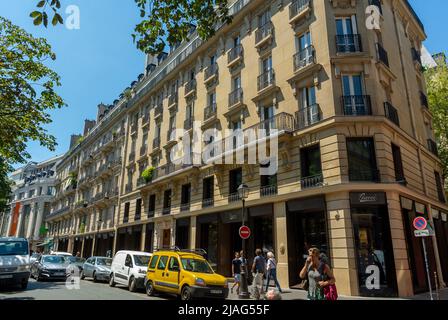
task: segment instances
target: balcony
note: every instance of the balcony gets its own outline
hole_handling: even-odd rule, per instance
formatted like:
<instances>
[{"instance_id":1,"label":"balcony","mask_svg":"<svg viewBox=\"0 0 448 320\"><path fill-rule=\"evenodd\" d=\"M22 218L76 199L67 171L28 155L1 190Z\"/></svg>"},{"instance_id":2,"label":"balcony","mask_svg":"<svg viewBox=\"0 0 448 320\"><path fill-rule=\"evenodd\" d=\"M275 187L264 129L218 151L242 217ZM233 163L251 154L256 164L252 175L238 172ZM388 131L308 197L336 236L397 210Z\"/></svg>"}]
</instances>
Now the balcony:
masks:
<instances>
[{"instance_id":1,"label":"balcony","mask_svg":"<svg viewBox=\"0 0 448 320\"><path fill-rule=\"evenodd\" d=\"M137 179L137 187L139 187L143 186L147 184L147 181L143 178L141 177Z\"/></svg>"},{"instance_id":2,"label":"balcony","mask_svg":"<svg viewBox=\"0 0 448 320\"><path fill-rule=\"evenodd\" d=\"M125 192L128 193L132 191L132 188L133 190L132 184L127 184L125 187Z\"/></svg>"},{"instance_id":3,"label":"balcony","mask_svg":"<svg viewBox=\"0 0 448 320\"><path fill-rule=\"evenodd\" d=\"M196 90L197 84L195 79L193 79L189 81L185 84L185 98L187 98L194 94Z\"/></svg>"},{"instance_id":4,"label":"balcony","mask_svg":"<svg viewBox=\"0 0 448 320\"><path fill-rule=\"evenodd\" d=\"M214 205L214 198L210 198L206 199L203 199L202 202L202 208L206 208L213 207Z\"/></svg>"},{"instance_id":5,"label":"balcony","mask_svg":"<svg viewBox=\"0 0 448 320\"><path fill-rule=\"evenodd\" d=\"M294 71L297 72L306 67L310 65L314 65L316 62L315 54L315 50L314 46L308 46L308 47L299 52L293 56L294 64Z\"/></svg>"},{"instance_id":6,"label":"balcony","mask_svg":"<svg viewBox=\"0 0 448 320\"><path fill-rule=\"evenodd\" d=\"M350 182L371 182L380 183L381 181L380 172L379 170L374 168L368 169L356 168L358 169L349 169L349 178Z\"/></svg>"},{"instance_id":7,"label":"balcony","mask_svg":"<svg viewBox=\"0 0 448 320\"><path fill-rule=\"evenodd\" d=\"M273 69L271 69L258 76L257 82L258 86L258 90L259 92L264 90L272 86L275 86L275 73Z\"/></svg>"},{"instance_id":8,"label":"balcony","mask_svg":"<svg viewBox=\"0 0 448 320\"><path fill-rule=\"evenodd\" d=\"M273 196L278 194L278 186L276 185L267 185L269 186L264 186L260 187L260 197L268 197Z\"/></svg>"},{"instance_id":9,"label":"balcony","mask_svg":"<svg viewBox=\"0 0 448 320\"><path fill-rule=\"evenodd\" d=\"M390 103L389 102L385 102L384 105L385 117L398 126L400 126L398 113L396 108Z\"/></svg>"},{"instance_id":10,"label":"balcony","mask_svg":"<svg viewBox=\"0 0 448 320\"><path fill-rule=\"evenodd\" d=\"M155 211L154 209L150 209L149 211L148 209L147 217L150 218L154 217L155 215Z\"/></svg>"},{"instance_id":11,"label":"balcony","mask_svg":"<svg viewBox=\"0 0 448 320\"><path fill-rule=\"evenodd\" d=\"M175 130L175 128L169 128L167 132L167 146L169 147L176 143Z\"/></svg>"},{"instance_id":12,"label":"balcony","mask_svg":"<svg viewBox=\"0 0 448 320\"><path fill-rule=\"evenodd\" d=\"M93 202L96 203L104 199L104 193L102 192L98 192L93 198Z\"/></svg>"},{"instance_id":13,"label":"balcony","mask_svg":"<svg viewBox=\"0 0 448 320\"><path fill-rule=\"evenodd\" d=\"M130 128L131 135L132 135L136 134L138 129L138 125L137 123L133 123Z\"/></svg>"},{"instance_id":14,"label":"balcony","mask_svg":"<svg viewBox=\"0 0 448 320\"><path fill-rule=\"evenodd\" d=\"M145 114L142 118L142 128L146 128L149 124L150 120L150 118L149 114Z\"/></svg>"},{"instance_id":15,"label":"balcony","mask_svg":"<svg viewBox=\"0 0 448 320\"><path fill-rule=\"evenodd\" d=\"M228 196L228 201L229 203L233 203L241 200L241 198L238 192L234 193L233 193Z\"/></svg>"},{"instance_id":16,"label":"balcony","mask_svg":"<svg viewBox=\"0 0 448 320\"><path fill-rule=\"evenodd\" d=\"M204 70L204 82L206 85L208 84L217 78L218 78L219 73L219 69L217 64L215 63L211 65Z\"/></svg>"},{"instance_id":17,"label":"balcony","mask_svg":"<svg viewBox=\"0 0 448 320\"><path fill-rule=\"evenodd\" d=\"M128 160L129 163L131 163L135 161L135 152L131 152L129 155Z\"/></svg>"},{"instance_id":18,"label":"balcony","mask_svg":"<svg viewBox=\"0 0 448 320\"><path fill-rule=\"evenodd\" d=\"M268 44L272 43L274 35L274 27L272 23L273 22L269 22L258 28L255 34L256 42L255 46L256 48L260 48Z\"/></svg>"},{"instance_id":19,"label":"balcony","mask_svg":"<svg viewBox=\"0 0 448 320\"><path fill-rule=\"evenodd\" d=\"M377 49L377 58L379 62L381 62L388 67L389 67L389 60L387 51L383 48L381 44L377 43L376 45Z\"/></svg>"},{"instance_id":20,"label":"balcony","mask_svg":"<svg viewBox=\"0 0 448 320\"><path fill-rule=\"evenodd\" d=\"M169 215L171 212L171 207L165 207L167 208L163 208L162 211L162 215Z\"/></svg>"},{"instance_id":21,"label":"balcony","mask_svg":"<svg viewBox=\"0 0 448 320\"><path fill-rule=\"evenodd\" d=\"M295 120L293 115L286 113L281 113L276 115L269 119L262 121L259 123L244 130L246 132L250 130L255 130L257 133L260 130L264 130L267 137L272 134L271 130L276 130L282 132L288 132L290 133L294 131L294 124Z\"/></svg>"},{"instance_id":22,"label":"balcony","mask_svg":"<svg viewBox=\"0 0 448 320\"><path fill-rule=\"evenodd\" d=\"M296 128L297 130L301 130L308 127L320 122L323 118L320 106L317 104L315 104L308 107L301 109L300 110L296 112Z\"/></svg>"},{"instance_id":23,"label":"balcony","mask_svg":"<svg viewBox=\"0 0 448 320\"><path fill-rule=\"evenodd\" d=\"M193 126L194 118L192 117L188 118L184 121L184 130L188 130L187 131L193 128Z\"/></svg>"},{"instance_id":24,"label":"balcony","mask_svg":"<svg viewBox=\"0 0 448 320\"><path fill-rule=\"evenodd\" d=\"M352 53L361 52L363 51L361 37L359 34L348 34L344 35L337 35L336 38L336 45L337 53Z\"/></svg>"},{"instance_id":25,"label":"balcony","mask_svg":"<svg viewBox=\"0 0 448 320\"><path fill-rule=\"evenodd\" d=\"M154 148L152 149L159 149L160 147L161 141L160 137L156 137L157 138L154 138L152 147Z\"/></svg>"},{"instance_id":26,"label":"balcony","mask_svg":"<svg viewBox=\"0 0 448 320\"><path fill-rule=\"evenodd\" d=\"M204 121L206 122L210 121L214 119L216 119L217 113L217 108L216 103L212 103L211 105L207 106L204 110Z\"/></svg>"},{"instance_id":27,"label":"balcony","mask_svg":"<svg viewBox=\"0 0 448 320\"><path fill-rule=\"evenodd\" d=\"M294 24L298 21L300 20L308 14L311 10L311 0L294 0L291 4L289 8L289 12L290 24Z\"/></svg>"},{"instance_id":28,"label":"balcony","mask_svg":"<svg viewBox=\"0 0 448 320\"><path fill-rule=\"evenodd\" d=\"M356 95L352 96L342 96L341 100L343 112L344 116L367 116L372 115L371 103L371 99L369 95Z\"/></svg>"},{"instance_id":29,"label":"balcony","mask_svg":"<svg viewBox=\"0 0 448 320\"><path fill-rule=\"evenodd\" d=\"M421 91L420 92L420 97L421 105L425 107L427 109L429 109L429 104L427 96Z\"/></svg>"},{"instance_id":30,"label":"balcony","mask_svg":"<svg viewBox=\"0 0 448 320\"><path fill-rule=\"evenodd\" d=\"M184 203L180 205L180 211L182 212L186 211L190 211L191 204L189 203Z\"/></svg>"},{"instance_id":31,"label":"balcony","mask_svg":"<svg viewBox=\"0 0 448 320\"><path fill-rule=\"evenodd\" d=\"M229 109L239 106L243 104L243 90L242 88L238 88L230 93L229 96Z\"/></svg>"},{"instance_id":32,"label":"balcony","mask_svg":"<svg viewBox=\"0 0 448 320\"><path fill-rule=\"evenodd\" d=\"M428 146L428 150L433 154L438 157L439 156L437 144L434 140L430 139L428 139L427 142Z\"/></svg>"},{"instance_id":33,"label":"balcony","mask_svg":"<svg viewBox=\"0 0 448 320\"><path fill-rule=\"evenodd\" d=\"M123 223L128 223L129 221L129 214L125 214L123 218Z\"/></svg>"},{"instance_id":34,"label":"balcony","mask_svg":"<svg viewBox=\"0 0 448 320\"><path fill-rule=\"evenodd\" d=\"M244 57L244 50L242 45L240 44L232 48L228 53L228 67L231 68L237 65L243 61Z\"/></svg>"},{"instance_id":35,"label":"balcony","mask_svg":"<svg viewBox=\"0 0 448 320\"><path fill-rule=\"evenodd\" d=\"M321 172L320 174L312 176L302 178L300 181L302 190L303 189L307 189L319 187L323 186L323 175Z\"/></svg>"}]
</instances>

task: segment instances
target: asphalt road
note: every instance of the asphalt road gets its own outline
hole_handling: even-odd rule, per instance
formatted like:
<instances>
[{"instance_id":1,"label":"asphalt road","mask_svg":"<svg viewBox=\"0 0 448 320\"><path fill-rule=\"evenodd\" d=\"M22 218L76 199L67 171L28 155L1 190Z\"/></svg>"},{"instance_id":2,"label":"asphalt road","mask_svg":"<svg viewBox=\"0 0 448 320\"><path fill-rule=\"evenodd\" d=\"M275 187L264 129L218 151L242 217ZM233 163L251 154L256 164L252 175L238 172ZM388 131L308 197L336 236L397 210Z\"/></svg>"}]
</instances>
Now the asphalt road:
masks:
<instances>
[{"instance_id":1,"label":"asphalt road","mask_svg":"<svg viewBox=\"0 0 448 320\"><path fill-rule=\"evenodd\" d=\"M176 299L168 295L161 295L152 297L148 297L142 289L140 292L133 293L129 292L126 287L118 285L112 289L107 283L95 283L91 280L84 279L79 282L79 289L74 286L67 287L64 281L52 281L38 282L33 279L29 279L28 289L22 291L19 287L0 287L0 300L157 300Z\"/></svg>"}]
</instances>

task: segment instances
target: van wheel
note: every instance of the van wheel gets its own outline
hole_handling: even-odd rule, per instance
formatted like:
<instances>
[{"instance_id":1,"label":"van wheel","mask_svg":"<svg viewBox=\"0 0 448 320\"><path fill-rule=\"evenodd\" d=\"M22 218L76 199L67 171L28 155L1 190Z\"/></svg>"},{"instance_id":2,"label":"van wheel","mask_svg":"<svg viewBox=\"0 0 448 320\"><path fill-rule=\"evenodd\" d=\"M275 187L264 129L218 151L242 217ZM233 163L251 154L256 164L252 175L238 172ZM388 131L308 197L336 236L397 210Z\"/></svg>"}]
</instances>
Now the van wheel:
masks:
<instances>
[{"instance_id":1,"label":"van wheel","mask_svg":"<svg viewBox=\"0 0 448 320\"><path fill-rule=\"evenodd\" d=\"M190 287L186 286L182 289L181 296L181 300L188 301L188 300L192 300L191 290Z\"/></svg>"},{"instance_id":2,"label":"van wheel","mask_svg":"<svg viewBox=\"0 0 448 320\"><path fill-rule=\"evenodd\" d=\"M115 284L113 272L110 276L109 282L109 286L111 287L115 287Z\"/></svg>"},{"instance_id":3,"label":"van wheel","mask_svg":"<svg viewBox=\"0 0 448 320\"><path fill-rule=\"evenodd\" d=\"M132 292L136 292L137 288L136 287L136 281L134 277L133 276L130 280L129 285L129 291Z\"/></svg>"},{"instance_id":4,"label":"van wheel","mask_svg":"<svg viewBox=\"0 0 448 320\"><path fill-rule=\"evenodd\" d=\"M153 296L154 294L155 289L154 288L152 281L148 281L146 285L146 294L149 296Z\"/></svg>"}]
</instances>

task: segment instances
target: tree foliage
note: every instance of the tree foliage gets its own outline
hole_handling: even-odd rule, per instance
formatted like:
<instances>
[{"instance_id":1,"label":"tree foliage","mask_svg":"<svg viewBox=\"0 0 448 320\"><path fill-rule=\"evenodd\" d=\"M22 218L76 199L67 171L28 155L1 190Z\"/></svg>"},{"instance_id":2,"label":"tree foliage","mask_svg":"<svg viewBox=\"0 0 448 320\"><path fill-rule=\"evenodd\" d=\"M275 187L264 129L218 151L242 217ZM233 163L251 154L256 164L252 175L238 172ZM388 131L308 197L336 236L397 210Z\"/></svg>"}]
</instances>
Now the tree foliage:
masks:
<instances>
[{"instance_id":1,"label":"tree foliage","mask_svg":"<svg viewBox=\"0 0 448 320\"><path fill-rule=\"evenodd\" d=\"M448 176L448 68L446 63L440 63L438 67L426 70L425 75L427 86L430 109L433 115L433 125L438 146L439 152L439 156L443 165L443 175L446 179Z\"/></svg>"},{"instance_id":2,"label":"tree foliage","mask_svg":"<svg viewBox=\"0 0 448 320\"><path fill-rule=\"evenodd\" d=\"M167 45L173 46L184 41L188 41L192 26L196 26L198 34L204 40L211 38L215 33L215 28L218 23L230 23L232 18L229 14L228 5L228 0L134 0L139 11L142 21L135 26L135 32L132 36L136 44L137 48L146 53L156 54L161 52L165 49ZM36 0L38 9L29 15L34 19L34 24L47 26L49 18L47 12L49 7L53 12L52 25L63 24L63 20L59 13L61 5L60 0Z\"/></svg>"},{"instance_id":3,"label":"tree foliage","mask_svg":"<svg viewBox=\"0 0 448 320\"><path fill-rule=\"evenodd\" d=\"M55 138L42 127L51 122L50 116L46 111L59 108L65 105L62 99L55 91L55 87L60 86L60 77L44 64L48 60L54 60L55 56L45 39L35 38L19 27L14 25L7 19L0 17L0 157L0 196L10 193L7 177L13 163L24 163L30 156L26 150L29 140L39 141L41 145L53 151L56 144Z\"/></svg>"}]
</instances>

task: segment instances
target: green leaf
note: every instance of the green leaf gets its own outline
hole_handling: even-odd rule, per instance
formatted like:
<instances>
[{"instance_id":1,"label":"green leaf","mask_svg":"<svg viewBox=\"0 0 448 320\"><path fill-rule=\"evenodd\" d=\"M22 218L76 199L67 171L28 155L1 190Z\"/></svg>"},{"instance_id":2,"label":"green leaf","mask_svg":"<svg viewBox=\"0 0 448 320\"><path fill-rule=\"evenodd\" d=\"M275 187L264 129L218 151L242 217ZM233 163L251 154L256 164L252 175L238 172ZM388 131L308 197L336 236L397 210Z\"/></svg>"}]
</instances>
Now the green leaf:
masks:
<instances>
[{"instance_id":1,"label":"green leaf","mask_svg":"<svg viewBox=\"0 0 448 320\"><path fill-rule=\"evenodd\" d=\"M30 17L35 18L41 15L41 12L37 11L33 11L30 15Z\"/></svg>"},{"instance_id":2,"label":"green leaf","mask_svg":"<svg viewBox=\"0 0 448 320\"><path fill-rule=\"evenodd\" d=\"M36 26L41 24L43 19L42 14L40 15L34 19L33 23L35 24L33 25L37 25Z\"/></svg>"},{"instance_id":3,"label":"green leaf","mask_svg":"<svg viewBox=\"0 0 448 320\"><path fill-rule=\"evenodd\" d=\"M45 0L41 0L37 5L37 7L41 8L42 6L43 8L46 2Z\"/></svg>"},{"instance_id":4,"label":"green leaf","mask_svg":"<svg viewBox=\"0 0 448 320\"><path fill-rule=\"evenodd\" d=\"M48 16L46 12L43 12L43 23L46 28L48 25Z\"/></svg>"}]
</instances>

